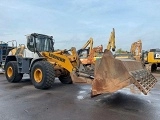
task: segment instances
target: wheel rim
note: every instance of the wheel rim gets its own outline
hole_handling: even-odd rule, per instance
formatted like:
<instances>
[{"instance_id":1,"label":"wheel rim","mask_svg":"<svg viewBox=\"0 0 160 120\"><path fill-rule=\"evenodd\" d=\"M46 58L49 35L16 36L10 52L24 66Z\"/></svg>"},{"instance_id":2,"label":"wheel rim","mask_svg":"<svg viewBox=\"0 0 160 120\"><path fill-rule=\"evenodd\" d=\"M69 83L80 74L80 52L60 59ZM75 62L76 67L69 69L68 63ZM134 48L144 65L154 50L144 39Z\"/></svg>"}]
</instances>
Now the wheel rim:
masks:
<instances>
[{"instance_id":1,"label":"wheel rim","mask_svg":"<svg viewBox=\"0 0 160 120\"><path fill-rule=\"evenodd\" d=\"M8 77L11 77L13 74L13 70L11 66L9 68L8 66L7 73Z\"/></svg>"},{"instance_id":2,"label":"wheel rim","mask_svg":"<svg viewBox=\"0 0 160 120\"><path fill-rule=\"evenodd\" d=\"M34 72L34 78L37 83L41 82L42 80L42 75L43 77L41 69L36 69Z\"/></svg>"}]
</instances>

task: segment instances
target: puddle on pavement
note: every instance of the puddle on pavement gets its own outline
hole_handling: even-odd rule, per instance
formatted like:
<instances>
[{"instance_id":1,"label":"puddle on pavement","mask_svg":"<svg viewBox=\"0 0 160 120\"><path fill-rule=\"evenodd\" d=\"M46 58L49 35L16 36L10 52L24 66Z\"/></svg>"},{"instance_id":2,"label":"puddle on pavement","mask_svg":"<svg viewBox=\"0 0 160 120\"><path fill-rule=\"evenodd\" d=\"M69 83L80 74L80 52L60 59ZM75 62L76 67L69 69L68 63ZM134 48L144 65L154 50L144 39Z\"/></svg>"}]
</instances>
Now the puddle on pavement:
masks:
<instances>
[{"instance_id":1,"label":"puddle on pavement","mask_svg":"<svg viewBox=\"0 0 160 120\"><path fill-rule=\"evenodd\" d=\"M79 91L79 95L80 94L86 93L86 91Z\"/></svg>"},{"instance_id":2,"label":"puddle on pavement","mask_svg":"<svg viewBox=\"0 0 160 120\"><path fill-rule=\"evenodd\" d=\"M84 99L84 97L82 96L77 96L77 99L80 100Z\"/></svg>"},{"instance_id":3,"label":"puddle on pavement","mask_svg":"<svg viewBox=\"0 0 160 120\"><path fill-rule=\"evenodd\" d=\"M84 90L80 90L82 91L78 91L77 95L78 93L77 98L79 100L81 100L87 98L90 96L90 92L86 90L87 91Z\"/></svg>"}]
</instances>

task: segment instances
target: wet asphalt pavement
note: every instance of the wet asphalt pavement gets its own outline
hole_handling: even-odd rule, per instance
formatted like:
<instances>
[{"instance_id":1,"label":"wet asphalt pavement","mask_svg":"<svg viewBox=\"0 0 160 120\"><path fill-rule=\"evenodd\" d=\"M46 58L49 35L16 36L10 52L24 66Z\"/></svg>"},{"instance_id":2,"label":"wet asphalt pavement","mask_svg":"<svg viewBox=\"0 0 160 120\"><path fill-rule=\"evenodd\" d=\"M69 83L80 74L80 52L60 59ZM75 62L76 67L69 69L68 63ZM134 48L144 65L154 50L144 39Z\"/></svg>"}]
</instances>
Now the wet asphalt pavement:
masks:
<instances>
[{"instance_id":1,"label":"wet asphalt pavement","mask_svg":"<svg viewBox=\"0 0 160 120\"><path fill-rule=\"evenodd\" d=\"M91 99L90 94L91 86L87 84L77 84L65 85L60 83L58 79L56 81L52 89L46 90L38 90L32 85L30 80L25 77L22 82L18 83L8 83L4 75L0 73L0 120L160 120L160 73L153 75L155 75L159 80L155 87L152 89L148 95L144 95L137 91L136 90L131 92L129 87L123 89L112 94L105 94L92 98Z\"/></svg>"}]
</instances>

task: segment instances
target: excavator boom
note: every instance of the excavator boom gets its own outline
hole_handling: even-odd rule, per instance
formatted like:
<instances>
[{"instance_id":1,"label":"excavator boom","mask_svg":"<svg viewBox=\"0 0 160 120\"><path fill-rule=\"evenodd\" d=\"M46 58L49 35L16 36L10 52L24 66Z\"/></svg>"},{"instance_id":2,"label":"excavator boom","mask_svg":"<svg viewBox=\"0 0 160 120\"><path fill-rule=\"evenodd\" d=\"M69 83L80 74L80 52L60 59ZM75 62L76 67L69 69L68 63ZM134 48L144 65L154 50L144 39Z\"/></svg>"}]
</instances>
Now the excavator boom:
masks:
<instances>
[{"instance_id":1,"label":"excavator boom","mask_svg":"<svg viewBox=\"0 0 160 120\"><path fill-rule=\"evenodd\" d=\"M81 49L80 48L77 52L83 65L87 67L92 65L95 64L95 59L99 58L98 57L98 54L103 52L103 46L101 45L102 46L93 47L93 38L90 38ZM86 47L90 46L89 47L89 48Z\"/></svg>"},{"instance_id":2,"label":"excavator boom","mask_svg":"<svg viewBox=\"0 0 160 120\"><path fill-rule=\"evenodd\" d=\"M89 51L90 53L93 48L93 38L91 37L85 44L81 49L86 49L89 45Z\"/></svg>"},{"instance_id":3,"label":"excavator boom","mask_svg":"<svg viewBox=\"0 0 160 120\"><path fill-rule=\"evenodd\" d=\"M112 47L112 51L115 51L116 46L115 45L115 32L114 27L112 32L111 32L109 40L107 46L107 50L110 50Z\"/></svg>"},{"instance_id":4,"label":"excavator boom","mask_svg":"<svg viewBox=\"0 0 160 120\"><path fill-rule=\"evenodd\" d=\"M136 60L140 61L141 60L140 56L141 58L142 45L142 44L141 40L137 40L139 41L132 43L130 50L131 53Z\"/></svg>"}]
</instances>

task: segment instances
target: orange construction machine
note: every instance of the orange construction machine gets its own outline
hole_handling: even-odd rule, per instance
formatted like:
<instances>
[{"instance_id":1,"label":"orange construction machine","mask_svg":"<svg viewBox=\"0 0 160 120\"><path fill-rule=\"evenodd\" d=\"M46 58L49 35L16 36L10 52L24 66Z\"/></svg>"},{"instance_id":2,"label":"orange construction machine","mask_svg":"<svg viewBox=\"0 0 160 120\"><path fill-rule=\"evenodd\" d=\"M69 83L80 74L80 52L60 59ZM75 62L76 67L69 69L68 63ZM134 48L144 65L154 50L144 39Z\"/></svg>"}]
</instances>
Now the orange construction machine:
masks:
<instances>
[{"instance_id":1,"label":"orange construction machine","mask_svg":"<svg viewBox=\"0 0 160 120\"><path fill-rule=\"evenodd\" d=\"M83 65L85 66L83 67L91 67L89 66L94 65L96 60L102 57L103 53L103 47L102 45L95 47L93 47L93 38L90 38L84 45L81 49L77 50L79 51L77 52ZM109 50L112 48L112 51L115 51L116 46L115 45L115 31L113 27L113 31L111 33L106 49Z\"/></svg>"}]
</instances>

